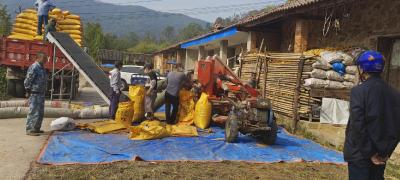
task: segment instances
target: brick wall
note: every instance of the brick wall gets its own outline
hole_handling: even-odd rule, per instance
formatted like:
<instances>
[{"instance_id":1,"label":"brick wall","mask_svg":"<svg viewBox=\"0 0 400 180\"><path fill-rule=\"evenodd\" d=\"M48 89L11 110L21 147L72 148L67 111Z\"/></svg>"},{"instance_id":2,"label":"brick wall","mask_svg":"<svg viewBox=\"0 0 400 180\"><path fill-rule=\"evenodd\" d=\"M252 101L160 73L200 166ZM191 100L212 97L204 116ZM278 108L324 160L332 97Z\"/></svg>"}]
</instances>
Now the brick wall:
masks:
<instances>
[{"instance_id":1,"label":"brick wall","mask_svg":"<svg viewBox=\"0 0 400 180\"><path fill-rule=\"evenodd\" d=\"M323 21L312 20L309 24L308 43L308 49L323 47L342 47L357 46L366 47L371 49L375 49L377 44L377 36L396 34L400 35L400 1L396 0L363 0L348 5L350 16L347 18L343 17L343 13L340 19L340 28L337 32L332 28L327 36L323 37L322 33L323 29Z\"/></svg>"}]
</instances>

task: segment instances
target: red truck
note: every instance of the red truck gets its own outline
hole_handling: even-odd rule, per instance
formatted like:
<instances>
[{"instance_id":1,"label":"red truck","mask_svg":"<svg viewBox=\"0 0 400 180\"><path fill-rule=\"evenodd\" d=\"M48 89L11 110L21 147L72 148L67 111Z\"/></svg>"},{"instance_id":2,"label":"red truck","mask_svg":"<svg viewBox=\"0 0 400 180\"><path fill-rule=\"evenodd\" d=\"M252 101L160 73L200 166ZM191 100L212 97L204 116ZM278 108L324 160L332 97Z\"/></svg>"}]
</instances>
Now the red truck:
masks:
<instances>
[{"instance_id":1,"label":"red truck","mask_svg":"<svg viewBox=\"0 0 400 180\"><path fill-rule=\"evenodd\" d=\"M34 63L38 52L43 52L48 55L48 59L45 64L45 67L48 73L48 77L49 81L48 86L48 94L50 94L51 87L53 86L55 98L62 98L64 97L72 99L75 95L79 86L78 75L80 73L72 73L73 69L72 65L62 53L58 50L54 51L54 45L46 42L40 41L10 39L5 37L0 37L0 66L8 68L6 76L7 82L7 94L8 94L14 97L25 97L25 91L23 83L27 71L30 65ZM70 97L65 97L72 91L73 92ZM53 64L54 54L57 61ZM74 74L74 79L72 82L72 74ZM53 79L51 74L55 74Z\"/></svg>"}]
</instances>

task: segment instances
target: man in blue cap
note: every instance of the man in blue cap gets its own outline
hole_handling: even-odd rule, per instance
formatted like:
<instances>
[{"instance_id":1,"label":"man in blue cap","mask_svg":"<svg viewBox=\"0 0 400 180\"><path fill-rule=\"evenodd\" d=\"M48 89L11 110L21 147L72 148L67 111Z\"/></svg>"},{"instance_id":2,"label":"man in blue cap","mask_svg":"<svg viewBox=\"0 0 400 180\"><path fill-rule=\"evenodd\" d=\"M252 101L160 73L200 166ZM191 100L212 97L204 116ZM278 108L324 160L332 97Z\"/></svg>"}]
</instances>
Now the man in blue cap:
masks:
<instances>
[{"instance_id":1,"label":"man in blue cap","mask_svg":"<svg viewBox=\"0 0 400 180\"><path fill-rule=\"evenodd\" d=\"M381 77L385 65L383 56L379 52L373 51L364 51L356 58L356 62L360 69L360 76L363 83L355 87L351 90L350 103L350 116L346 131L346 137L344 147L344 158L348 163L349 180L365 180L369 179L373 180L384 179L385 164L390 157L400 140L400 97L399 92L388 86Z\"/></svg>"}]
</instances>

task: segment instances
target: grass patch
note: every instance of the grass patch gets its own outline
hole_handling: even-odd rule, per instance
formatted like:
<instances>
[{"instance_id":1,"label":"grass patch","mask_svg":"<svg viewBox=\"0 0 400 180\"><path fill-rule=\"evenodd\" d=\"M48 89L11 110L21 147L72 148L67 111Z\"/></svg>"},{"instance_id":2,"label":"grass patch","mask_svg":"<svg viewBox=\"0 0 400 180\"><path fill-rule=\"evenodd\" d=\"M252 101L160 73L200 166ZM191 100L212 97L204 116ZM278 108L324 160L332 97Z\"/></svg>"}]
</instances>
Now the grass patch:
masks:
<instances>
[{"instance_id":1,"label":"grass patch","mask_svg":"<svg viewBox=\"0 0 400 180\"><path fill-rule=\"evenodd\" d=\"M187 162L165 163L135 162L118 162L110 164L96 165L70 165L62 166L34 165L28 173L26 179L168 179L174 180L177 179L266 179L286 179L290 180L329 179L347 179L347 170L346 166L340 165L317 163L284 163L262 164L256 164L240 162L233 162L226 161L218 163L210 162Z\"/></svg>"}]
</instances>

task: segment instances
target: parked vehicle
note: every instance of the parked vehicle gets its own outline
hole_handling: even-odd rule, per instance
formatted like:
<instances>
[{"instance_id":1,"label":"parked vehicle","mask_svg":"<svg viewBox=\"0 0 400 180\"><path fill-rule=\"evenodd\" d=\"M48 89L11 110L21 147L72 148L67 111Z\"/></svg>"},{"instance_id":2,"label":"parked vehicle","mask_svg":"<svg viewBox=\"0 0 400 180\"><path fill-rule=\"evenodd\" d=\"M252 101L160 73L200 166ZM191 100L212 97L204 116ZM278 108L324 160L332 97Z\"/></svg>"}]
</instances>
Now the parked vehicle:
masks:
<instances>
[{"instance_id":1,"label":"parked vehicle","mask_svg":"<svg viewBox=\"0 0 400 180\"><path fill-rule=\"evenodd\" d=\"M0 37L0 66L7 67L6 81L7 79L7 94L14 97L19 97L21 98L25 96L25 91L23 83L28 67L35 62L37 52L43 52L49 56L48 60L44 64L45 69L49 75L48 90L47 94L49 94L51 87L51 73L53 70L53 57L55 57L56 61L54 65L54 71L57 72L62 69L65 72L70 71L73 67L61 51L57 49L54 53L54 45L40 41L24 40L12 39L4 37ZM78 76L75 77L74 83L72 88L67 86L71 85L72 79L66 75L64 76L59 74L55 76L54 89L54 93L57 95L62 88L63 93L67 93L73 90L73 98L78 90L79 85ZM63 85L63 88L59 87Z\"/></svg>"}]
</instances>

